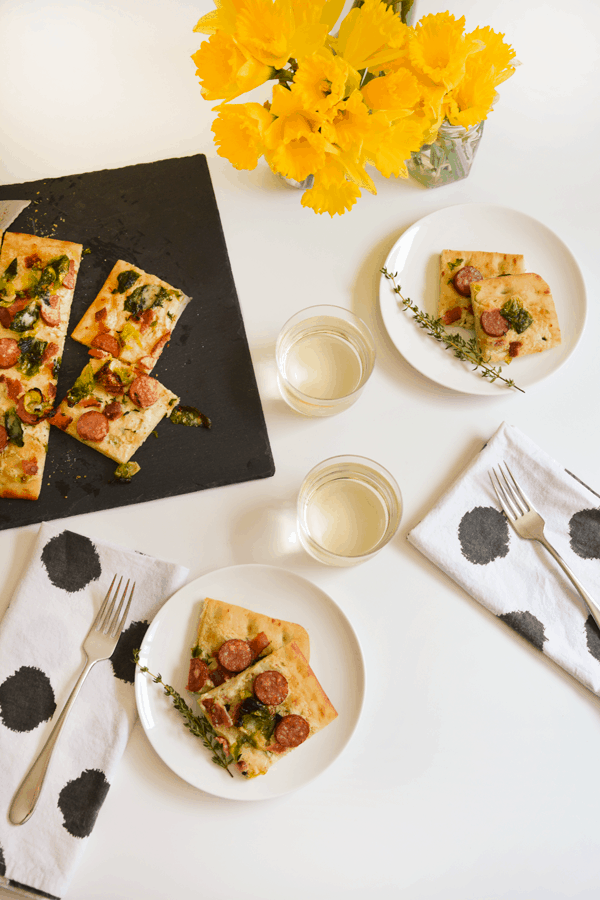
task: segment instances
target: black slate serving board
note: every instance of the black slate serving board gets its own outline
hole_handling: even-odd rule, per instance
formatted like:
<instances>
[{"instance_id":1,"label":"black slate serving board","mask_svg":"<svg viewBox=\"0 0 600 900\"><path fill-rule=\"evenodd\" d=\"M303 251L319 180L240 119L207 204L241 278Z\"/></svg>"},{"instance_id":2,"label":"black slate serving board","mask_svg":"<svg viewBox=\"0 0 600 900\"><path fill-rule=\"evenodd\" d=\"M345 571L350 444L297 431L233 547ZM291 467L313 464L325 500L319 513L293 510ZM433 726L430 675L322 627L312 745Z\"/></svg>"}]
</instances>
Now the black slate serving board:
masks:
<instances>
[{"instance_id":1,"label":"black slate serving board","mask_svg":"<svg viewBox=\"0 0 600 900\"><path fill-rule=\"evenodd\" d=\"M69 326L70 334L119 258L128 261L170 283L192 297L151 375L181 397L181 404L195 406L212 420L212 429L188 427L163 420L133 457L142 468L128 485L113 482L114 462L52 426L41 495L37 501L0 499L0 529L133 504L273 475L274 463L217 205L204 154L133 166L0 187L0 199L29 199L33 202L17 218L9 230L83 243L85 249L77 282ZM68 336L58 382L57 400L62 398L89 359L86 348Z\"/></svg>"}]
</instances>

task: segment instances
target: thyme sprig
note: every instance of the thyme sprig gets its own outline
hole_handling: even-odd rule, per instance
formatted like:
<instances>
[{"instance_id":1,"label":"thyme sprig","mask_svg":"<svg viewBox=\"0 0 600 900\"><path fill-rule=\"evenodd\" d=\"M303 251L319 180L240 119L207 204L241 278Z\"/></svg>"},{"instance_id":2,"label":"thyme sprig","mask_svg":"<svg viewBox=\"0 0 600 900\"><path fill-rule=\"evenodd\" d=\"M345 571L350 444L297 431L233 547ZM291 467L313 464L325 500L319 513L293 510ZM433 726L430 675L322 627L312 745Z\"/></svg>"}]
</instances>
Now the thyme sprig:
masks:
<instances>
[{"instance_id":1,"label":"thyme sprig","mask_svg":"<svg viewBox=\"0 0 600 900\"><path fill-rule=\"evenodd\" d=\"M232 756L225 752L217 734L208 720L204 717L196 716L180 694L176 692L174 688L162 681L161 675L155 675L145 666L140 665L139 658L139 649L134 649L133 658L140 671L150 676L154 682L162 685L165 694L171 697L173 705L184 719L184 726L194 735L200 738L207 749L213 753L212 761L226 770L230 777L234 777L228 766L235 761Z\"/></svg>"},{"instance_id":2,"label":"thyme sprig","mask_svg":"<svg viewBox=\"0 0 600 900\"><path fill-rule=\"evenodd\" d=\"M410 309L417 324L436 340L445 345L446 349L452 350L455 357L473 365L473 371L480 370L480 376L492 382L499 380L509 387L525 393L513 380L505 377L499 368L491 367L485 362L476 342L476 336L466 340L459 334L453 334L446 331L440 318L435 318L421 310L415 303L402 295L400 285L396 283L397 273L390 273L386 267L382 267L381 272L385 278L392 282L392 289L402 304L405 311Z\"/></svg>"}]
</instances>

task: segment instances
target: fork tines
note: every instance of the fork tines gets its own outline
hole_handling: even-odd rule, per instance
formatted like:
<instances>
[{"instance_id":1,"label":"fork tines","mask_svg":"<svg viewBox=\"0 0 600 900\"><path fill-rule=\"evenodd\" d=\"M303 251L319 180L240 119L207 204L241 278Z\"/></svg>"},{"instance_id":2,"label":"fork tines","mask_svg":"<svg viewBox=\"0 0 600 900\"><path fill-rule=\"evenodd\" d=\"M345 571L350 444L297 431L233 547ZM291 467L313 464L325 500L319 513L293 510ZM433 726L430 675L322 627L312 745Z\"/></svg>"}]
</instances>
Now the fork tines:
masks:
<instances>
[{"instance_id":1,"label":"fork tines","mask_svg":"<svg viewBox=\"0 0 600 900\"><path fill-rule=\"evenodd\" d=\"M123 579L122 575L112 598L111 595L118 575L115 575L100 609L93 626L96 630L114 637L119 634L127 617L133 596L135 587L135 581L133 584L127 601L127 593L129 589L130 579L128 579L117 607L117 602ZM122 612L125 602L126 604L124 611Z\"/></svg>"},{"instance_id":2,"label":"fork tines","mask_svg":"<svg viewBox=\"0 0 600 900\"><path fill-rule=\"evenodd\" d=\"M518 484L506 462L499 463L499 474L493 467L489 475L490 479L498 500L503 510L507 516L514 518L521 516L532 509L531 503ZM502 464L506 470L506 474L502 469Z\"/></svg>"}]
</instances>

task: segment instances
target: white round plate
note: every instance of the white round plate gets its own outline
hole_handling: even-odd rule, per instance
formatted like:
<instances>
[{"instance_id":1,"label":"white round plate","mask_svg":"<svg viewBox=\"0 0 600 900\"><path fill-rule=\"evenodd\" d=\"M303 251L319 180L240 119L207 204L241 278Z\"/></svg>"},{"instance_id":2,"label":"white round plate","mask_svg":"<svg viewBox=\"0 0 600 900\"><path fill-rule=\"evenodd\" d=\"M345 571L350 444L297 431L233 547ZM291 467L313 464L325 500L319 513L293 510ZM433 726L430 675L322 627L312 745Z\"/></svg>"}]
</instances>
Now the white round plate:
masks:
<instances>
[{"instance_id":1,"label":"white round plate","mask_svg":"<svg viewBox=\"0 0 600 900\"><path fill-rule=\"evenodd\" d=\"M337 757L350 739L361 713L365 689L364 660L358 639L346 616L329 596L309 581L291 572L269 565L249 564L216 570L189 583L170 598L157 614L146 633L140 652L140 663L174 687L194 709L195 699L185 691L189 664L189 650L195 641L202 602L207 597L229 602L278 618L299 623L307 629L311 644L311 666L338 713L338 717L314 737L277 762L266 775L247 780L232 766L233 777L212 762L210 751L184 727L183 720L159 685L136 668L135 690L140 719L151 744L164 762L179 776L193 786L220 797L241 800L260 800L275 797L300 788L325 770Z\"/></svg>"},{"instance_id":2,"label":"white round plate","mask_svg":"<svg viewBox=\"0 0 600 900\"><path fill-rule=\"evenodd\" d=\"M403 295L431 315L437 316L439 289L439 256L442 250L479 250L524 254L526 271L539 274L550 285L563 338L561 345L546 352L514 359L509 366L502 366L503 373L524 390L541 381L559 369L573 352L584 330L587 310L585 284L576 260L563 242L545 225L523 213L496 205L466 204L444 208L421 219L404 232L391 251L384 265L390 273L396 273ZM396 348L415 369L436 383L463 393L498 396L510 390L501 382L489 382L467 364L460 361L416 324L410 311L403 308L392 288L392 283L382 275L380 286L380 306L384 324ZM474 333L463 329L450 329L469 337Z\"/></svg>"}]
</instances>

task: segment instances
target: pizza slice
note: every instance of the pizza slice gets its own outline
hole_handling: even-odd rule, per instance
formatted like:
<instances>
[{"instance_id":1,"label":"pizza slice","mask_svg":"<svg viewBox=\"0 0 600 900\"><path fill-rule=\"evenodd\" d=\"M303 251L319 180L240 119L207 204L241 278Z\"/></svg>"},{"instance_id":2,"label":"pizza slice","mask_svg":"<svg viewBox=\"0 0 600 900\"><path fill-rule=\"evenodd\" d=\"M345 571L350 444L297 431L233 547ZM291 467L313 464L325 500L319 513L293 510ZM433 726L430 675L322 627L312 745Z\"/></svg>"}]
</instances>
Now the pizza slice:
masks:
<instances>
[{"instance_id":1,"label":"pizza slice","mask_svg":"<svg viewBox=\"0 0 600 900\"><path fill-rule=\"evenodd\" d=\"M486 279L470 286L475 319L475 328L478 345L485 362L510 362L515 357L544 351L561 344L561 332L550 288L541 276L532 273Z\"/></svg>"},{"instance_id":2,"label":"pizza slice","mask_svg":"<svg viewBox=\"0 0 600 900\"><path fill-rule=\"evenodd\" d=\"M93 359L87 364L73 386L59 405L50 422L62 430L120 464L127 462L163 418L170 413L177 403L179 398L154 378L118 360L110 358L106 360Z\"/></svg>"},{"instance_id":3,"label":"pizza slice","mask_svg":"<svg viewBox=\"0 0 600 900\"><path fill-rule=\"evenodd\" d=\"M473 311L471 306L470 283L481 279L515 273L525 272L523 255L481 251L461 251L443 250L440 257L440 283L438 317L447 325L453 325L474 329Z\"/></svg>"},{"instance_id":4,"label":"pizza slice","mask_svg":"<svg viewBox=\"0 0 600 900\"><path fill-rule=\"evenodd\" d=\"M179 290L158 278L127 262L120 260L114 266L102 288L73 331L72 336L75 340L89 347L89 354L93 357L103 359L114 357L139 366L146 372L150 372L156 363L178 320L190 299Z\"/></svg>"},{"instance_id":5,"label":"pizza slice","mask_svg":"<svg viewBox=\"0 0 600 900\"><path fill-rule=\"evenodd\" d=\"M240 772L248 779L266 773L272 764L321 730L337 717L337 713L297 644L292 641L259 661L253 666L199 698L198 703L219 736L226 752L231 754Z\"/></svg>"},{"instance_id":6,"label":"pizza slice","mask_svg":"<svg viewBox=\"0 0 600 900\"><path fill-rule=\"evenodd\" d=\"M36 500L39 496L46 457L49 432L48 418L54 404L57 380L76 281L83 249L81 244L24 234L7 232L4 236L0 260L0 497Z\"/></svg>"},{"instance_id":7,"label":"pizza slice","mask_svg":"<svg viewBox=\"0 0 600 900\"><path fill-rule=\"evenodd\" d=\"M230 679L262 658L278 650L289 641L295 641L307 659L310 652L309 635L302 626L254 612L239 606L207 597L204 602L199 622L196 642L192 648L188 675L187 690L194 693L204 693Z\"/></svg>"}]
</instances>

